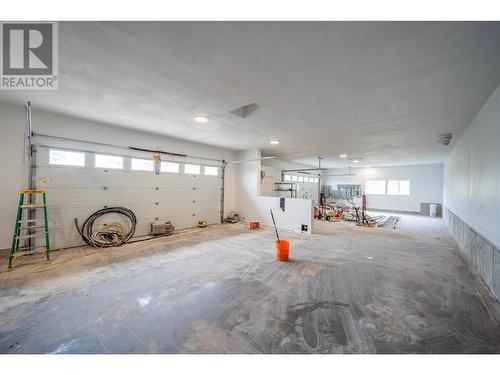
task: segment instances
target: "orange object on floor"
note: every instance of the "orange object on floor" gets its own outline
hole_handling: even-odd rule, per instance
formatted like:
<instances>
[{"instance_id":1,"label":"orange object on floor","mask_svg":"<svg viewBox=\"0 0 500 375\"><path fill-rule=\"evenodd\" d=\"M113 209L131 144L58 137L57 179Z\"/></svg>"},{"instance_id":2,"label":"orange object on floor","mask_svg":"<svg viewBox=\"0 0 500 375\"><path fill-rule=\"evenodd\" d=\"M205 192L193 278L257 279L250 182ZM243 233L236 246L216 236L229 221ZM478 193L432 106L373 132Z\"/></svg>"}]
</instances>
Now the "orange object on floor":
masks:
<instances>
[{"instance_id":1,"label":"orange object on floor","mask_svg":"<svg viewBox=\"0 0 500 375\"><path fill-rule=\"evenodd\" d=\"M251 221L250 220L249 225L250 230L257 229L261 228L260 227L260 222L256 221Z\"/></svg>"},{"instance_id":2,"label":"orange object on floor","mask_svg":"<svg viewBox=\"0 0 500 375\"><path fill-rule=\"evenodd\" d=\"M288 240L277 240L275 241L276 251L276 259L282 261L288 261L289 257L289 247L290 245Z\"/></svg>"}]
</instances>

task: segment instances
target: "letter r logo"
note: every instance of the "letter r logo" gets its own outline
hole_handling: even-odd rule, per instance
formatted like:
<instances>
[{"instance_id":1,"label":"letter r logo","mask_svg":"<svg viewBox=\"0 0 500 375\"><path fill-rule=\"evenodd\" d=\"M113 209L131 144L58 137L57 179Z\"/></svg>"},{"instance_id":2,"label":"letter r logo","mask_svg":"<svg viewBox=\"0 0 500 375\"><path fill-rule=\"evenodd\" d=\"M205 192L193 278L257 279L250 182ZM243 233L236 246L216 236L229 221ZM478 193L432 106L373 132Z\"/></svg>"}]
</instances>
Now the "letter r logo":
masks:
<instances>
[{"instance_id":1,"label":"letter r logo","mask_svg":"<svg viewBox=\"0 0 500 375\"><path fill-rule=\"evenodd\" d=\"M26 23L2 23L2 73L5 75L53 75L53 24L49 23L30 24Z\"/></svg>"}]
</instances>

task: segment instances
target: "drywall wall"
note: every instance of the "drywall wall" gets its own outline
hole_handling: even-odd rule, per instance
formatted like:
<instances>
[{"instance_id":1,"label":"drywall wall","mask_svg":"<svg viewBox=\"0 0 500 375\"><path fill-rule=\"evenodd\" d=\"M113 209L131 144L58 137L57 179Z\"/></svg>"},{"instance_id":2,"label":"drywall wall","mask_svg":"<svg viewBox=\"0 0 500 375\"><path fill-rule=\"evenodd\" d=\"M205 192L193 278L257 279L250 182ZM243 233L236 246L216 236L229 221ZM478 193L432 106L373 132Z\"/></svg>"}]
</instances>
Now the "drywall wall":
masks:
<instances>
[{"instance_id":1,"label":"drywall wall","mask_svg":"<svg viewBox=\"0 0 500 375\"><path fill-rule=\"evenodd\" d=\"M444 203L445 207L471 228L480 234L497 247L500 247L500 109L500 85L492 94L461 138L456 144L445 162L444 175Z\"/></svg>"},{"instance_id":2,"label":"drywall wall","mask_svg":"<svg viewBox=\"0 0 500 375\"><path fill-rule=\"evenodd\" d=\"M237 210L241 219L244 220L260 220L256 206L256 200L260 193L260 180L261 152L258 148L250 150L240 151L236 153L236 160L243 161L248 161L236 164L230 164L226 167L226 171L230 171L236 174L236 183L237 191L236 195L237 205Z\"/></svg>"},{"instance_id":3,"label":"drywall wall","mask_svg":"<svg viewBox=\"0 0 500 375\"><path fill-rule=\"evenodd\" d=\"M99 123L37 110L36 103L33 103L33 130L38 133L50 134L62 137L113 144L123 147L135 146L141 148L156 149L208 158L234 160L236 153L230 150L148 133L118 127L108 124ZM18 198L18 190L26 185L27 168L24 156L24 137L26 124L24 107L0 102L0 156L2 161L0 185L2 192L2 198L0 202L0 248L10 247ZM100 146L78 142L73 142L43 137L37 137L36 142L52 146L91 151L114 153L127 156L140 156L145 157L149 154L140 153L107 146ZM225 195L225 214L236 209L236 187L234 170L228 170L226 174ZM177 160L186 160L184 157ZM186 159L194 161L197 159Z\"/></svg>"},{"instance_id":4,"label":"drywall wall","mask_svg":"<svg viewBox=\"0 0 500 375\"><path fill-rule=\"evenodd\" d=\"M360 184L364 190L366 180L410 180L410 196L386 195L367 195L367 208L372 209L394 210L399 211L420 212L420 204L424 202L431 203L442 203L443 199L443 164L430 164L428 165L416 165L385 167L359 168L353 168L352 172L356 176L331 176L333 175L346 174L350 171L346 169L332 169L327 171L324 175L325 184L330 185L335 189L337 184ZM356 198L355 203L361 205L361 200Z\"/></svg>"},{"instance_id":5,"label":"drywall wall","mask_svg":"<svg viewBox=\"0 0 500 375\"><path fill-rule=\"evenodd\" d=\"M296 230L303 224L308 226L307 233L312 233L313 221L312 200L304 199L285 199L285 211L280 211L280 197L271 197L261 196L260 172L263 161L255 159L261 159L261 151L258 149L254 149L237 152L237 160L255 160L253 161L230 165L225 169L234 168L237 174L237 192L238 212L242 220L250 221L252 220L259 221L264 225L272 225L270 213L271 208L276 214L276 223L279 229Z\"/></svg>"},{"instance_id":6,"label":"drywall wall","mask_svg":"<svg viewBox=\"0 0 500 375\"><path fill-rule=\"evenodd\" d=\"M482 235L473 229L457 216L445 207L443 214L443 218L446 224L455 238L459 247L459 251L472 267L474 267L497 300L500 300L500 247L494 245Z\"/></svg>"},{"instance_id":7,"label":"drywall wall","mask_svg":"<svg viewBox=\"0 0 500 375\"><path fill-rule=\"evenodd\" d=\"M281 170L286 169L311 168L312 167L300 164L292 163L278 159L262 159L261 171L265 172L264 178L261 177L261 196L274 196L287 198L291 198L291 193L287 191L276 191L277 187L275 183L281 182ZM305 199L311 199L316 202L318 200L319 188L319 183L296 181L296 193L294 193L294 197ZM319 178L319 171L311 171L307 173L288 172L287 175L305 177L308 179L311 177ZM283 185L279 188L290 188L286 185Z\"/></svg>"},{"instance_id":8,"label":"drywall wall","mask_svg":"<svg viewBox=\"0 0 500 375\"><path fill-rule=\"evenodd\" d=\"M256 205L259 217L259 221L264 225L273 226L272 218L270 214L271 208L278 228L302 232L302 225L306 225L307 229L305 233L311 234L313 230L313 201L308 199L293 199L285 198L285 210L283 211L280 207L280 198L276 197L266 197L262 196L257 198Z\"/></svg>"}]
</instances>

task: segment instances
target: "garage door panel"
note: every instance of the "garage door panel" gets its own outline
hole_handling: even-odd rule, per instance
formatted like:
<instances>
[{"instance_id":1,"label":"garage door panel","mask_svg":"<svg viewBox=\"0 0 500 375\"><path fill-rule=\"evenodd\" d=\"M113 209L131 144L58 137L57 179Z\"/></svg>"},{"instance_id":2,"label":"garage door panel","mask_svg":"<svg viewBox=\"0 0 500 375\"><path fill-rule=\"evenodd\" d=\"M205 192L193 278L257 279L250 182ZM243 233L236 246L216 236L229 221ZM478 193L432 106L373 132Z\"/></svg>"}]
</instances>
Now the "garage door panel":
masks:
<instances>
[{"instance_id":1,"label":"garage door panel","mask_svg":"<svg viewBox=\"0 0 500 375\"><path fill-rule=\"evenodd\" d=\"M170 220L177 229L197 227L199 220L206 220L211 224L219 223L221 188L221 176L188 175L169 173L161 173L157 176L152 172L120 170L54 166L41 163L37 170L38 187L47 189L50 234L53 248L81 245L83 243L72 222L76 217L81 225L90 214L105 207L122 206L131 209L137 217L136 236L149 234L151 222L158 218L162 221ZM95 229L105 222L122 221L121 216L106 215L95 223Z\"/></svg>"}]
</instances>

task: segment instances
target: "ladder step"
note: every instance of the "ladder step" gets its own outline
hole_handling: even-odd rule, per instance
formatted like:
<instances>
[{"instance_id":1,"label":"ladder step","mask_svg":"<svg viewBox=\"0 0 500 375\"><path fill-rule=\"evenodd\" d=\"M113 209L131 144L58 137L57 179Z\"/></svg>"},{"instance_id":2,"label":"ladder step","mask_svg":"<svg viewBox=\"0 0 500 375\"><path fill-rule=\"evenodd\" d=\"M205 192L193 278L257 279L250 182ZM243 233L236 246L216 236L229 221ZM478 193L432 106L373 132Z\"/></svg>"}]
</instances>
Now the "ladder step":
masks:
<instances>
[{"instance_id":1,"label":"ladder step","mask_svg":"<svg viewBox=\"0 0 500 375\"><path fill-rule=\"evenodd\" d=\"M42 250L40 249L44 249L46 248L41 248L38 250L30 250L16 251L14 255L15 256L21 256L35 254L39 254Z\"/></svg>"},{"instance_id":2,"label":"ladder step","mask_svg":"<svg viewBox=\"0 0 500 375\"><path fill-rule=\"evenodd\" d=\"M15 238L18 239L22 239L33 238L41 235L39 234L33 234L29 235L21 235Z\"/></svg>"},{"instance_id":3,"label":"ladder step","mask_svg":"<svg viewBox=\"0 0 500 375\"><path fill-rule=\"evenodd\" d=\"M24 194L42 194L46 193L46 190L44 189L23 189L19 191L21 192L19 193Z\"/></svg>"},{"instance_id":4,"label":"ladder step","mask_svg":"<svg viewBox=\"0 0 500 375\"><path fill-rule=\"evenodd\" d=\"M19 230L25 230L34 229L41 228L45 228L45 226L43 225L39 226L34 226L20 227Z\"/></svg>"},{"instance_id":5,"label":"ladder step","mask_svg":"<svg viewBox=\"0 0 500 375\"><path fill-rule=\"evenodd\" d=\"M23 189L20 192L17 216L15 228L13 236L13 246L10 252L8 266L8 270L11 270L14 263L17 257L39 253L46 255L47 260L49 260L50 251L48 225L46 197L46 191L43 189ZM35 212L26 213L26 217L23 218L23 213L22 209L32 210L41 208L44 209L44 218L34 218ZM35 240L37 244L43 235L45 239L45 246L36 246ZM35 194L41 194L43 199L34 199ZM24 242L23 247L17 247L20 240Z\"/></svg>"}]
</instances>

